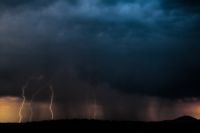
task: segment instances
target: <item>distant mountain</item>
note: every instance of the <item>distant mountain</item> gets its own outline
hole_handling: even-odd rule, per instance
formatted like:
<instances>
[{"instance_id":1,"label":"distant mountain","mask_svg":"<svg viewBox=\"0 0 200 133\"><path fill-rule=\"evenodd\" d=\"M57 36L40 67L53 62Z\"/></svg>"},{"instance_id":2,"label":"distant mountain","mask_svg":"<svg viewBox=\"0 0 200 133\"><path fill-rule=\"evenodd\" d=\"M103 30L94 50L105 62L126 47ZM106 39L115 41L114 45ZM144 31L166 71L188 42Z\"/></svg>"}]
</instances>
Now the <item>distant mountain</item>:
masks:
<instances>
[{"instance_id":1,"label":"distant mountain","mask_svg":"<svg viewBox=\"0 0 200 133\"><path fill-rule=\"evenodd\" d=\"M199 122L198 119L194 118L190 116L183 116L178 118L172 121L176 122Z\"/></svg>"}]
</instances>

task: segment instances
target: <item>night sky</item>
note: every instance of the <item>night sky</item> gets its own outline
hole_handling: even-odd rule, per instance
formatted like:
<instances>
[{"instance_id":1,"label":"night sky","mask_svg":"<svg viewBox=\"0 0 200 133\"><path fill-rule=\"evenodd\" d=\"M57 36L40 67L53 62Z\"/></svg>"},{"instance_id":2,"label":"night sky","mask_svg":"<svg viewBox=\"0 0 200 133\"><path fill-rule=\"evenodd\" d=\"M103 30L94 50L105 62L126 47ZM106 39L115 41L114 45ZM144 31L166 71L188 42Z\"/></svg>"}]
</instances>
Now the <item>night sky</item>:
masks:
<instances>
[{"instance_id":1,"label":"night sky","mask_svg":"<svg viewBox=\"0 0 200 133\"><path fill-rule=\"evenodd\" d=\"M114 120L132 120L153 121L171 119L184 115L190 115L200 119L200 4L200 0L90 0L0 0L0 122L17 122L20 105L23 101L22 89L25 85L25 93L26 101L23 110L23 122L29 121L30 111L31 106L33 113L33 120L37 121L47 119L51 119L49 112L50 97L51 93L49 85L53 87L54 96L53 103L54 119L61 119L84 118Z\"/></svg>"}]
</instances>

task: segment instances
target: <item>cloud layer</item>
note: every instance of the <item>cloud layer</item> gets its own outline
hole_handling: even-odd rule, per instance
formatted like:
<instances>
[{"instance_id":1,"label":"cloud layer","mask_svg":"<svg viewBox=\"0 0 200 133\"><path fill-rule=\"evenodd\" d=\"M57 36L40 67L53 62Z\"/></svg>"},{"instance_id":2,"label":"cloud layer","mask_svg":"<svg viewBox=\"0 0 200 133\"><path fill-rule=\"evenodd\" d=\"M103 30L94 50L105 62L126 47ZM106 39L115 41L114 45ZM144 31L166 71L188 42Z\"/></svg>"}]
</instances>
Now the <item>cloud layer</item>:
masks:
<instances>
[{"instance_id":1,"label":"cloud layer","mask_svg":"<svg viewBox=\"0 0 200 133\"><path fill-rule=\"evenodd\" d=\"M31 77L44 77L39 80L33 80L30 84L27 90L27 95L30 99L33 92L50 82L56 87L57 100L64 104L80 104L85 95L91 97L91 90L96 91L101 98L100 102L110 110L115 109L104 104L107 95L113 95L115 91L121 95L128 105L133 104L130 100L125 100L129 95L154 96L162 98L174 99L191 98L200 96L200 66L199 41L200 43L199 24L200 18L198 1L191 2L186 0L184 2L177 0L176 1L154 0L147 1L141 0L115 0L111 1L103 0L43 0L15 1L7 0L5 1L1 0L0 5L1 9L0 18L0 81L1 87L0 92L1 96L10 95L20 96L22 85ZM48 87L44 87L44 94L37 100L48 100Z\"/></svg>"}]
</instances>

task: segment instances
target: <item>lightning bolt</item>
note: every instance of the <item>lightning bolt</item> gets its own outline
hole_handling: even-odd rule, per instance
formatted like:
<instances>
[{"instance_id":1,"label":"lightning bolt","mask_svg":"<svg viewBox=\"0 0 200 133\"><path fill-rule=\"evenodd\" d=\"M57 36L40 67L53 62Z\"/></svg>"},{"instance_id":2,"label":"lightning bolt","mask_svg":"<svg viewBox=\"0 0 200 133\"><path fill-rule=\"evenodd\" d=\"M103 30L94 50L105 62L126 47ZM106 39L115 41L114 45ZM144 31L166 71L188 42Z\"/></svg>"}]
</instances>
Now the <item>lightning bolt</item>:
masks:
<instances>
[{"instance_id":1,"label":"lightning bolt","mask_svg":"<svg viewBox=\"0 0 200 133\"><path fill-rule=\"evenodd\" d=\"M25 92L25 88L22 88L22 96L23 100L20 107L19 114L19 121L17 122L21 123L23 119L22 110L23 112L24 105L26 101Z\"/></svg>"},{"instance_id":2,"label":"lightning bolt","mask_svg":"<svg viewBox=\"0 0 200 133\"><path fill-rule=\"evenodd\" d=\"M46 86L45 84L45 86L40 88L35 91L35 93L33 93L33 94L30 101L30 113L29 122L31 122L33 118L33 112L34 114L33 110L32 105L35 97L42 91L47 87L49 86L50 89L51 93L51 98L49 108L51 114L51 118L53 121L54 117L54 113L52 108L53 106L54 95L53 86L50 86L49 85L53 80L52 78L47 84ZM42 80L44 77L42 74L40 77L36 78L38 80Z\"/></svg>"},{"instance_id":3,"label":"lightning bolt","mask_svg":"<svg viewBox=\"0 0 200 133\"><path fill-rule=\"evenodd\" d=\"M54 95L54 91L53 86L50 86L50 89L51 95L49 108L51 115L51 120L54 120L54 116L53 107Z\"/></svg>"},{"instance_id":4,"label":"lightning bolt","mask_svg":"<svg viewBox=\"0 0 200 133\"><path fill-rule=\"evenodd\" d=\"M27 87L30 81L29 79L22 88L22 100L23 98L21 105L20 104L19 115L19 121L17 122L22 123L23 117L22 113L24 106L25 102L26 104L25 90Z\"/></svg>"},{"instance_id":5,"label":"lightning bolt","mask_svg":"<svg viewBox=\"0 0 200 133\"><path fill-rule=\"evenodd\" d=\"M22 101L22 102L19 108L19 112L18 115L19 113L19 118L18 122L21 123L22 123L23 119L23 113L22 115L24 107L24 106L26 102L26 100L25 91L31 81L35 79L41 80L43 77L43 76L38 77L40 78L30 77L22 88L22 95L21 95L23 100Z\"/></svg>"},{"instance_id":6,"label":"lightning bolt","mask_svg":"<svg viewBox=\"0 0 200 133\"><path fill-rule=\"evenodd\" d=\"M36 92L32 95L30 103L30 114L29 121L32 121L33 116L33 112L32 105L34 98L42 91L44 91L42 90L49 86L51 94L50 95L51 98L50 101L49 109L51 114L51 118L53 121L54 117L53 105L54 99L54 91L53 86L49 85L51 86L48 85L55 80L55 77L51 78L53 79L50 79L47 85L48 86L46 86L42 88L38 88L40 89L36 90ZM39 78L38 76L38 80L42 80L44 78L42 74ZM60 72L56 72L57 74L63 71L58 71Z\"/></svg>"}]
</instances>

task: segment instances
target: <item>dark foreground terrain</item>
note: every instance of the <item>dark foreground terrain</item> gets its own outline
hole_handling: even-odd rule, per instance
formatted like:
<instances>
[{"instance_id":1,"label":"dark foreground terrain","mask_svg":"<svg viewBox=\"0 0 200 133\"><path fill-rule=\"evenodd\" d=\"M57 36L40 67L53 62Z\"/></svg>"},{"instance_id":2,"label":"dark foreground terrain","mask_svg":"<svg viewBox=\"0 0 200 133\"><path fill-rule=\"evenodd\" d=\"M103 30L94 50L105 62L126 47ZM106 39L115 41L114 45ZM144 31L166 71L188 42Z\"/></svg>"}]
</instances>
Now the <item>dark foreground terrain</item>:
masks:
<instances>
[{"instance_id":1,"label":"dark foreground terrain","mask_svg":"<svg viewBox=\"0 0 200 133\"><path fill-rule=\"evenodd\" d=\"M111 129L117 130L119 129L137 131L154 131L158 130L163 131L167 131L182 130L191 132L194 131L200 131L200 121L191 117L182 117L177 119L168 121L156 122L144 122L118 121L108 121L88 120L67 120L49 121L37 122L18 124L11 123L9 124L0 124L0 128L13 129L17 128L20 129L30 129L30 128L34 130L47 129L59 129L61 130L70 128L74 130L79 130L82 128L87 128L92 131L93 131L94 128L106 129L110 128Z\"/></svg>"}]
</instances>

